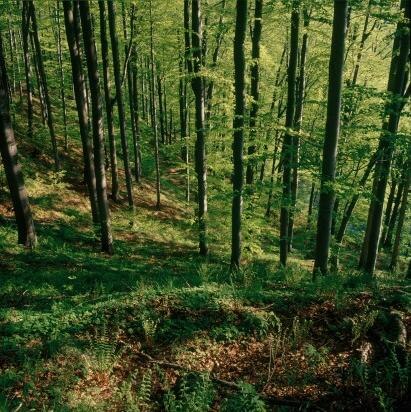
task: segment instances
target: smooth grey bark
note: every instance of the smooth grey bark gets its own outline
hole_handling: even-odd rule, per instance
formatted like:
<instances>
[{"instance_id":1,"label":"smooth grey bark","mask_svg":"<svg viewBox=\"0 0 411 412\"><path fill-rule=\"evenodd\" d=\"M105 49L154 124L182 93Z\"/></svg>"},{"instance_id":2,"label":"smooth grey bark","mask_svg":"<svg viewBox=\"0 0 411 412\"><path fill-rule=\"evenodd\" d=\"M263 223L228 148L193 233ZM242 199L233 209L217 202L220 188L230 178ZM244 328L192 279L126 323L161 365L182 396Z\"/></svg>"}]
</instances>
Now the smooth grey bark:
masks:
<instances>
[{"instance_id":1,"label":"smooth grey bark","mask_svg":"<svg viewBox=\"0 0 411 412\"><path fill-rule=\"evenodd\" d=\"M84 47L87 63L92 113L93 142L96 179L97 198L99 213L99 218L101 233L101 241L102 251L110 254L114 254L109 208L107 196L107 192L105 172L104 157L103 117L102 112L100 90L100 83L98 69L97 55L89 5L89 0L78 1L79 5L83 34Z\"/></svg>"},{"instance_id":2,"label":"smooth grey bark","mask_svg":"<svg viewBox=\"0 0 411 412\"><path fill-rule=\"evenodd\" d=\"M316 247L314 269L314 277L319 273L325 275L328 273L328 262L331 238L331 230L332 216L335 197L335 192L333 186L335 181L338 145L338 140L340 128L341 101L344 63L345 33L347 22L347 12L348 4L347 0L334 0L334 8L333 27L329 68L327 115L325 135L323 150L321 182L318 219L317 224Z\"/></svg>"},{"instance_id":3,"label":"smooth grey bark","mask_svg":"<svg viewBox=\"0 0 411 412\"><path fill-rule=\"evenodd\" d=\"M25 188L23 176L21 168L18 162L18 155L16 143L9 110L8 89L8 81L1 34L0 32L0 151L9 188L16 220L18 235L18 243L30 248L35 248L37 240L31 210L27 193Z\"/></svg>"},{"instance_id":4,"label":"smooth grey bark","mask_svg":"<svg viewBox=\"0 0 411 412\"><path fill-rule=\"evenodd\" d=\"M243 198L242 198L244 174L243 160L245 99L245 70L246 66L245 57L245 42L247 26L247 12L248 14L247 0L237 0L236 7L236 18L234 42L234 78L235 100L233 127L233 165L234 167L232 180L233 184L232 215L232 239L231 262L231 269L236 270L240 268L241 258L241 228L242 206Z\"/></svg>"}]
</instances>

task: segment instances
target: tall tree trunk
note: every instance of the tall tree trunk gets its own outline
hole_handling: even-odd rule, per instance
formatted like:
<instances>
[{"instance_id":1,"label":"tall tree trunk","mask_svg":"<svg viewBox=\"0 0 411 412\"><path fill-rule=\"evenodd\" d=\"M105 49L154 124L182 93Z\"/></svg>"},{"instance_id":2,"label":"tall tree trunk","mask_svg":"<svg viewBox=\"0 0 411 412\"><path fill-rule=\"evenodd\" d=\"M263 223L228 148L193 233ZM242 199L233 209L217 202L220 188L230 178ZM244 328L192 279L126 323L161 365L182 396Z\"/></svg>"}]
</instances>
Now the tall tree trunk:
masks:
<instances>
[{"instance_id":1,"label":"tall tree trunk","mask_svg":"<svg viewBox=\"0 0 411 412\"><path fill-rule=\"evenodd\" d=\"M84 170L84 174L88 190L92 215L93 224L98 224L99 220L96 186L96 176L94 164L93 146L89 134L88 120L89 114L86 99L85 80L82 65L79 38L81 34L80 22L76 17L76 12L73 8L73 4L71 1L63 1L65 25L66 34L71 63L73 86L78 117L80 134L83 152ZM77 3L74 3L74 7L78 7Z\"/></svg>"},{"instance_id":2,"label":"tall tree trunk","mask_svg":"<svg viewBox=\"0 0 411 412\"><path fill-rule=\"evenodd\" d=\"M18 243L30 248L34 248L36 244L36 235L29 202L23 179L23 175L18 160L17 146L15 140L9 111L8 90L8 81L1 34L0 32L0 151L10 192L17 225L18 235Z\"/></svg>"},{"instance_id":3,"label":"tall tree trunk","mask_svg":"<svg viewBox=\"0 0 411 412\"><path fill-rule=\"evenodd\" d=\"M100 222L102 250L109 254L113 254L113 242L111 230L110 216L107 195L105 171L104 158L104 149L103 120L101 102L97 55L89 5L89 0L83 0L78 2L79 4L83 35L84 46L87 63L89 81L92 112L93 142L97 195Z\"/></svg>"},{"instance_id":4,"label":"tall tree trunk","mask_svg":"<svg viewBox=\"0 0 411 412\"><path fill-rule=\"evenodd\" d=\"M280 262L284 267L287 264L289 236L288 230L289 226L289 214L291 202L291 174L293 143L292 130L294 126L296 87L296 80L298 49L299 25L300 15L299 6L300 8L299 0L293 0L292 6L291 23L290 50L290 54L288 70L288 92L287 99L286 122L285 121L286 132L284 138L282 153L283 175L283 189L281 210L280 219Z\"/></svg>"},{"instance_id":5,"label":"tall tree trunk","mask_svg":"<svg viewBox=\"0 0 411 412\"><path fill-rule=\"evenodd\" d=\"M240 268L241 258L241 226L243 179L244 181L243 158L244 124L245 106L245 41L247 26L247 12L248 14L247 0L237 0L236 14L236 21L234 43L234 70L235 104L233 124L233 162L234 166L233 177L232 224L232 241L231 266L232 270L236 270Z\"/></svg>"},{"instance_id":6,"label":"tall tree trunk","mask_svg":"<svg viewBox=\"0 0 411 412\"><path fill-rule=\"evenodd\" d=\"M33 93L32 74L30 57L29 46L29 26L28 3L23 1L22 14L22 36L23 50L25 73L26 86L27 106L27 122L28 120L27 135L30 141L33 137Z\"/></svg>"},{"instance_id":7,"label":"tall tree trunk","mask_svg":"<svg viewBox=\"0 0 411 412\"><path fill-rule=\"evenodd\" d=\"M382 134L380 138L378 159L374 173L373 194L369 209L368 221L367 225L363 250L360 263L360 268L370 277L374 276L375 265L377 258L386 188L390 171L392 156L395 144L395 137L398 125L401 107L401 99L397 98L402 95L404 87L405 74L410 48L410 40L406 21L402 20L398 24L396 34L400 39L400 43L398 56L391 61L388 89L391 96L386 106L386 120L384 121ZM402 0L401 6L405 11L405 17L409 20L410 14L410 0ZM397 55L397 49L393 49L393 55Z\"/></svg>"},{"instance_id":8,"label":"tall tree trunk","mask_svg":"<svg viewBox=\"0 0 411 412\"><path fill-rule=\"evenodd\" d=\"M137 59L135 59L132 70L132 79L133 107L134 111L133 113L135 125L135 139L133 143L135 160L134 169L135 179L138 184L141 181L142 171L141 145L141 141L140 134L141 136L140 125L139 100L138 83L138 74Z\"/></svg>"},{"instance_id":9,"label":"tall tree trunk","mask_svg":"<svg viewBox=\"0 0 411 412\"><path fill-rule=\"evenodd\" d=\"M166 133L165 126L164 105L163 92L162 79L160 74L160 70L158 64L157 67L157 86L159 114L160 130L161 142L163 145L166 144Z\"/></svg>"},{"instance_id":10,"label":"tall tree trunk","mask_svg":"<svg viewBox=\"0 0 411 412\"><path fill-rule=\"evenodd\" d=\"M197 136L195 146L195 165L198 183L198 191L197 195L198 201L199 244L200 255L205 256L208 254L207 236L207 172L206 151L205 118L204 83L202 73L203 60L202 45L203 38L202 33L201 8L201 0L192 0L192 26L191 53L193 58L192 63L193 77L191 83L195 98L195 116L196 134Z\"/></svg>"},{"instance_id":11,"label":"tall tree trunk","mask_svg":"<svg viewBox=\"0 0 411 412\"><path fill-rule=\"evenodd\" d=\"M40 105L42 121L43 125L46 125L47 117L47 112L45 103L44 98L44 94L42 85L39 73L38 62L35 49L32 30L29 30L30 43L32 52L32 60L34 64L37 86L38 94ZM30 19L30 15L29 11L28 10L29 15L29 19ZM28 22L28 24L30 24L30 20ZM35 95L35 91L33 94Z\"/></svg>"},{"instance_id":12,"label":"tall tree trunk","mask_svg":"<svg viewBox=\"0 0 411 412\"><path fill-rule=\"evenodd\" d=\"M335 180L339 131L340 127L341 101L343 74L345 41L345 34L347 19L347 0L334 0L334 9L333 28L329 69L327 116L323 153L321 183L318 219L317 225L316 248L314 268L314 277L319 273L324 275L328 273L328 261L331 237L331 228L333 207L335 198L335 192L333 187Z\"/></svg>"},{"instance_id":13,"label":"tall tree trunk","mask_svg":"<svg viewBox=\"0 0 411 412\"><path fill-rule=\"evenodd\" d=\"M394 271L397 267L400 250L401 238L406 216L407 209L408 203L408 196L411 185L411 144L409 150L409 155L405 166L403 175L404 185L402 198L401 205L399 213L396 233L391 257L390 268L391 271Z\"/></svg>"},{"instance_id":14,"label":"tall tree trunk","mask_svg":"<svg viewBox=\"0 0 411 412\"><path fill-rule=\"evenodd\" d=\"M29 0L28 8L31 21L32 25L32 30L34 43L37 59L40 82L42 86L44 93L44 98L47 114L47 123L49 130L51 141L54 161L56 170L60 170L60 161L58 152L57 143L54 126L53 116L50 97L48 88L47 79L44 67L42 53L38 33L38 28L36 14L33 0Z\"/></svg>"},{"instance_id":15,"label":"tall tree trunk","mask_svg":"<svg viewBox=\"0 0 411 412\"><path fill-rule=\"evenodd\" d=\"M129 155L127 138L126 134L125 115L123 96L121 76L118 40L116 30L116 18L115 1L107 1L108 11L108 17L110 33L112 53L114 74L116 94L116 98L118 110L120 134L122 149L124 168L126 183L128 203L130 208L134 208L134 204L132 186L132 179L129 161Z\"/></svg>"},{"instance_id":16,"label":"tall tree trunk","mask_svg":"<svg viewBox=\"0 0 411 412\"><path fill-rule=\"evenodd\" d=\"M218 62L221 46L223 42L225 31L223 28L223 22L224 14L226 6L226 0L222 0L221 5L221 10L218 25L218 29L216 37L216 45L212 55L212 61L210 65L210 70L216 67ZM208 83L207 89L206 104L207 109L206 112L206 124L208 130L210 127L210 119L211 113L212 103L214 92L214 82L211 78Z\"/></svg>"},{"instance_id":17,"label":"tall tree trunk","mask_svg":"<svg viewBox=\"0 0 411 412\"><path fill-rule=\"evenodd\" d=\"M296 108L295 112L294 127L295 132L300 133L302 126L304 101L305 97L306 79L305 68L307 56L308 44L308 31L307 33L310 18L307 9L303 8L304 33L302 39L302 43L300 57L300 65L297 86ZM288 245L289 251L291 251L294 231L294 218L296 206L298 189L298 173L300 157L300 137L296 134L293 138L292 163L291 192L291 206L289 214L288 241Z\"/></svg>"},{"instance_id":18,"label":"tall tree trunk","mask_svg":"<svg viewBox=\"0 0 411 412\"><path fill-rule=\"evenodd\" d=\"M286 77L281 77L282 68L286 55L288 44L287 40L284 45L283 51L280 60L276 73L274 86L274 90L272 100L270 107L270 119L274 112L277 101L278 88L282 85L283 79ZM266 158L264 157L261 167L260 174L260 181L262 182L264 178L266 162ZM264 150L266 154L268 147L268 143L270 139L271 135L271 129L269 129L266 134L266 143L264 146Z\"/></svg>"},{"instance_id":19,"label":"tall tree trunk","mask_svg":"<svg viewBox=\"0 0 411 412\"><path fill-rule=\"evenodd\" d=\"M68 142L67 119L66 99L65 88L65 79L63 67L63 61L61 43L61 36L60 13L60 0L57 0L56 16L57 30L56 36L57 42L57 49L59 69L60 83L60 93L62 108L63 119L64 135L64 147L67 152L68 150Z\"/></svg>"},{"instance_id":20,"label":"tall tree trunk","mask_svg":"<svg viewBox=\"0 0 411 412\"><path fill-rule=\"evenodd\" d=\"M154 141L154 154L155 158L156 180L156 208L159 210L161 206L160 168L159 151L159 146L157 118L157 110L155 92L156 94L155 83L156 75L154 55L154 24L152 12L152 0L150 0L149 6L150 8L150 61L151 83L151 118Z\"/></svg>"},{"instance_id":21,"label":"tall tree trunk","mask_svg":"<svg viewBox=\"0 0 411 412\"><path fill-rule=\"evenodd\" d=\"M252 59L251 72L251 85L250 85L252 101L251 105L249 125L250 127L250 144L248 148L248 156L249 156L246 173L246 184L252 184L254 180L254 174L256 166L256 162L252 157L256 152L256 145L255 141L257 136L257 119L259 107L259 99L260 91L259 93L260 73L260 43L262 28L262 20L263 0L255 0L254 25L252 32L252 51L251 55Z\"/></svg>"},{"instance_id":22,"label":"tall tree trunk","mask_svg":"<svg viewBox=\"0 0 411 412\"><path fill-rule=\"evenodd\" d=\"M103 72L104 90L106 113L109 146L110 158L111 184L111 195L113 200L117 203L119 196L119 183L117 159L117 153L113 117L113 105L110 90L110 84L109 61L108 57L109 53L109 48L107 34L105 4L105 0L99 0L100 34L102 57Z\"/></svg>"}]
</instances>

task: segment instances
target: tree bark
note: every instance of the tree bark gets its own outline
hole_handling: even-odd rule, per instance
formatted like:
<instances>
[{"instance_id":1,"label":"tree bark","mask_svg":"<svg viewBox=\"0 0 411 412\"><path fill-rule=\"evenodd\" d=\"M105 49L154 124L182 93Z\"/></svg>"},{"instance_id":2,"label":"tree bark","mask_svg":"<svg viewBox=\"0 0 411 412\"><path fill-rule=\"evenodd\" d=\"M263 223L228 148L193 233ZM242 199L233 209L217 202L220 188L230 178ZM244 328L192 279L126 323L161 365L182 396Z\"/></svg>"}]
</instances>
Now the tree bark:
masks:
<instances>
[{"instance_id":1,"label":"tree bark","mask_svg":"<svg viewBox=\"0 0 411 412\"><path fill-rule=\"evenodd\" d=\"M205 256L208 254L207 236L207 172L206 149L205 120L204 82L201 71L203 64L202 41L201 0L192 0L192 27L191 52L193 59L192 63L193 76L191 82L192 87L195 97L195 122L197 138L195 144L195 166L198 184L198 194L197 192L198 204L199 244L199 249L200 255Z\"/></svg>"},{"instance_id":2,"label":"tree bark","mask_svg":"<svg viewBox=\"0 0 411 412\"><path fill-rule=\"evenodd\" d=\"M154 55L154 24L152 12L152 0L150 0L149 6L150 8L150 61L151 83L151 118L154 141L154 154L155 158L156 180L156 208L159 210L161 207L160 167L159 150L158 128L157 121L157 109L155 93L156 93L155 84L156 75Z\"/></svg>"},{"instance_id":3,"label":"tree bark","mask_svg":"<svg viewBox=\"0 0 411 412\"><path fill-rule=\"evenodd\" d=\"M111 195L113 200L117 203L119 196L119 179L118 174L117 153L116 142L113 119L113 106L110 92L109 61L108 57L109 53L109 47L108 43L106 21L105 0L99 0L100 34L102 57L103 72L104 90L106 113L109 146L110 158L111 184Z\"/></svg>"},{"instance_id":4,"label":"tree bark","mask_svg":"<svg viewBox=\"0 0 411 412\"><path fill-rule=\"evenodd\" d=\"M63 67L63 61L61 43L61 36L60 13L60 0L57 0L56 16L57 30L56 36L57 42L57 49L59 70L60 82L60 93L62 108L61 106L63 118L64 136L64 146L66 153L68 150L68 142L67 119L66 97L65 90L65 79Z\"/></svg>"},{"instance_id":5,"label":"tree bark","mask_svg":"<svg viewBox=\"0 0 411 412\"><path fill-rule=\"evenodd\" d=\"M328 261L331 237L331 231L332 215L335 196L333 185L335 181L338 141L340 125L341 101L343 74L345 41L345 34L347 19L347 0L334 0L334 9L333 28L329 69L328 97L326 126L323 153L321 183L317 228L316 243L316 250L314 268L314 277L319 273L324 275L328 273Z\"/></svg>"},{"instance_id":6,"label":"tree bark","mask_svg":"<svg viewBox=\"0 0 411 412\"><path fill-rule=\"evenodd\" d=\"M79 4L83 35L84 46L87 63L90 90L90 94L92 113L93 141L94 147L94 156L96 180L97 197L100 222L102 251L113 255L113 242L111 230L110 216L107 195L105 171L104 158L104 149L103 120L101 102L97 55L94 35L92 27L91 17L88 0L83 0L78 2Z\"/></svg>"},{"instance_id":7,"label":"tree bark","mask_svg":"<svg viewBox=\"0 0 411 412\"><path fill-rule=\"evenodd\" d=\"M29 202L20 165L18 162L18 154L9 110L8 91L8 81L1 34L0 32L0 150L7 181L9 188L16 220L18 235L18 243L33 249L36 245L36 235Z\"/></svg>"},{"instance_id":8,"label":"tree bark","mask_svg":"<svg viewBox=\"0 0 411 412\"><path fill-rule=\"evenodd\" d=\"M294 124L294 129L296 133L300 132L302 127L303 113L305 95L306 81L305 67L306 63L308 48L308 29L310 18L307 10L303 8L304 33L302 39L302 43L300 55L300 64L297 85L296 106ZM300 158L300 137L296 134L293 138L292 163L291 192L291 206L289 214L288 241L288 245L289 253L292 249L292 245L294 232L294 218L297 199L298 187L298 173Z\"/></svg>"},{"instance_id":9,"label":"tree bark","mask_svg":"<svg viewBox=\"0 0 411 412\"><path fill-rule=\"evenodd\" d=\"M248 14L247 0L237 0L236 14L236 21L234 43L234 75L235 103L233 125L233 165L234 163L233 178L232 223L232 239L231 266L232 270L239 270L241 261L241 227L243 180L244 180L243 159L244 126L245 104L245 69L246 65L245 58L245 41L247 26L247 12Z\"/></svg>"},{"instance_id":10,"label":"tree bark","mask_svg":"<svg viewBox=\"0 0 411 412\"><path fill-rule=\"evenodd\" d=\"M257 119L259 107L259 101L260 93L259 89L260 85L260 42L262 30L262 20L263 0L255 0L254 25L252 32L252 51L251 55L252 59L251 70L250 76L251 80L250 90L252 99L249 124L250 130L249 136L250 144L248 148L248 156L249 156L246 173L246 184L252 184L254 180L254 175L256 167L256 163L252 156L256 153L256 145L255 141L257 136Z\"/></svg>"},{"instance_id":11,"label":"tree bark","mask_svg":"<svg viewBox=\"0 0 411 412\"><path fill-rule=\"evenodd\" d=\"M386 249L390 249L392 245L393 236L395 231L395 227L403 196L406 184L406 180L401 179L399 183L397 194L394 203L394 205L391 216L383 246Z\"/></svg>"},{"instance_id":12,"label":"tree bark","mask_svg":"<svg viewBox=\"0 0 411 412\"><path fill-rule=\"evenodd\" d=\"M282 153L283 177L283 189L281 210L280 217L280 262L283 267L287 265L288 251L289 235L288 231L289 225L289 214L291 202L291 172L293 144L292 130L294 126L296 87L296 78L298 53L300 8L299 0L293 0L292 4L291 23L290 52L288 70L288 81L287 102L286 119L285 123L286 131L283 144Z\"/></svg>"},{"instance_id":13,"label":"tree bark","mask_svg":"<svg viewBox=\"0 0 411 412\"><path fill-rule=\"evenodd\" d=\"M28 121L27 131L28 139L32 141L33 135L33 93L32 74L30 57L29 46L29 26L28 3L23 1L22 14L22 36L23 50L25 73L26 86L27 106L27 123Z\"/></svg>"},{"instance_id":14,"label":"tree bark","mask_svg":"<svg viewBox=\"0 0 411 412\"><path fill-rule=\"evenodd\" d=\"M399 121L401 106L401 98L404 87L405 74L410 47L410 43L409 34L406 29L408 23L402 20L398 23L396 35L400 37L400 43L398 57L392 59L390 68L389 83L387 88L392 97L387 101L385 116L387 120L384 121L382 134L380 138L378 159L374 173L373 192L373 197L370 204L368 218L366 233L364 239L364 245L360 263L360 267L369 277L373 277L377 258L381 227L384 201L385 195L395 142L395 137ZM405 11L405 17L409 20L410 14L410 0L403 0L401 6ZM397 49L393 49L393 56L397 55Z\"/></svg>"},{"instance_id":15,"label":"tree bark","mask_svg":"<svg viewBox=\"0 0 411 412\"><path fill-rule=\"evenodd\" d=\"M132 186L132 179L129 161L129 154L127 138L126 134L125 113L123 97L122 85L120 67L119 51L118 40L116 30L116 18L115 1L107 1L108 11L108 17L110 33L112 53L114 74L116 94L116 99L118 110L120 134L126 183L128 204L130 208L134 209L134 204Z\"/></svg>"},{"instance_id":16,"label":"tree bark","mask_svg":"<svg viewBox=\"0 0 411 412\"><path fill-rule=\"evenodd\" d=\"M405 166L403 175L404 185L403 192L399 214L395 238L391 258L390 267L389 267L391 271L394 271L397 267L400 250L401 241L402 233L405 221L408 203L408 196L411 185L411 145L408 152L410 152Z\"/></svg>"},{"instance_id":17,"label":"tree bark","mask_svg":"<svg viewBox=\"0 0 411 412\"><path fill-rule=\"evenodd\" d=\"M78 117L80 134L82 144L84 167L84 174L88 190L93 221L96 225L99 221L96 186L96 176L94 164L93 145L89 135L89 129L88 120L89 114L86 99L85 80L82 65L79 38L81 34L81 28L71 1L63 1L66 36L70 55L72 74L73 86ZM78 7L75 2L74 7Z\"/></svg>"},{"instance_id":18,"label":"tree bark","mask_svg":"<svg viewBox=\"0 0 411 412\"><path fill-rule=\"evenodd\" d=\"M53 116L50 97L48 88L47 79L45 71L40 43L38 33L38 28L36 14L33 0L28 0L28 8L32 26L33 39L37 58L39 75L44 94L44 98L47 114L47 123L49 130L51 141L54 161L56 170L60 170L60 161L58 152L57 143L54 126Z\"/></svg>"}]
</instances>

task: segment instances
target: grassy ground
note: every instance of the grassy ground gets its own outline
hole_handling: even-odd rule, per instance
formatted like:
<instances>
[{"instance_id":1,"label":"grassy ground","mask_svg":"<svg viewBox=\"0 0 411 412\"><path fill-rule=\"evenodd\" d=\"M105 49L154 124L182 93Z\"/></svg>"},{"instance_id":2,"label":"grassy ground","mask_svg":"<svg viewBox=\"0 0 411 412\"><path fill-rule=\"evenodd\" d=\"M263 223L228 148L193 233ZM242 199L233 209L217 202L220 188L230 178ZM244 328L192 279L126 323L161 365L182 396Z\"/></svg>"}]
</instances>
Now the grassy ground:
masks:
<instances>
[{"instance_id":1,"label":"grassy ground","mask_svg":"<svg viewBox=\"0 0 411 412\"><path fill-rule=\"evenodd\" d=\"M211 174L210 213L210 239L212 254L207 262L197 256L196 228L192 208L184 202L184 182L180 166L167 163L167 152L163 153L163 205L160 211L155 211L155 190L150 175L135 190L136 212L127 211L125 202L111 205L116 254L110 258L100 253L98 239L90 226L90 212L79 173L80 153L77 144L71 141L70 155L62 159L69 171L58 174L49 171L49 158L33 148L44 147L48 135L39 127L35 142L19 141L40 245L33 253L17 246L12 214L4 185L0 197L0 410L109 411L173 411L354 410L388 410L406 407L410 369L400 346L401 328L410 329L409 290L401 276L382 276L372 285L367 285L355 271L349 270L336 277L311 281L311 261L302 259L312 247L312 234L304 228L302 212L296 237L297 249L292 255L290 268L285 271L277 268L278 239L274 223L263 218L263 199L245 207L245 269L240 273L231 276L227 266L230 228L229 185ZM146 157L145 170L151 170L151 159Z\"/></svg>"}]
</instances>

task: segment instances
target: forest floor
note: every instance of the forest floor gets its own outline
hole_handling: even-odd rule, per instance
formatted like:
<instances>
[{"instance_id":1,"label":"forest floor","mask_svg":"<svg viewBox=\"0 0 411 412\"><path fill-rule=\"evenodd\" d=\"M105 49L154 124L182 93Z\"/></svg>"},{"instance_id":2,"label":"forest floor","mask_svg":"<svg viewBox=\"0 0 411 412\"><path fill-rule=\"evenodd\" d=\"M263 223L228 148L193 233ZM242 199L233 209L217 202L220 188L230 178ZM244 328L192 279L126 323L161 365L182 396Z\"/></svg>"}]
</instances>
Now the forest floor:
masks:
<instances>
[{"instance_id":1,"label":"forest floor","mask_svg":"<svg viewBox=\"0 0 411 412\"><path fill-rule=\"evenodd\" d=\"M107 256L99 252L99 242L91 227L89 207L80 176L80 153L76 145L70 148L70 157L62 157L68 173L50 173L49 159L30 143L19 141L39 242L35 252L16 246L15 228L3 175L0 179L0 411L52 410L57 411L167 411L360 410L408 410L409 366L403 354L405 330L411 333L410 290L401 276L382 275L370 286L353 270L311 282L311 261L303 259L308 247L304 243L309 236L303 227L296 239L300 252L293 252L289 270L279 270L276 258L278 247L275 225L245 210L247 238L244 270L232 276L228 269L230 206L215 190L210 197L210 234L211 254L207 262L198 256L193 204L187 205L184 199L184 180L181 165L168 165L162 176L162 209L156 212L154 182L149 176L135 189L136 211L128 211L125 202L111 204L115 254ZM36 138L44 144L45 137L39 133Z\"/></svg>"}]
</instances>

